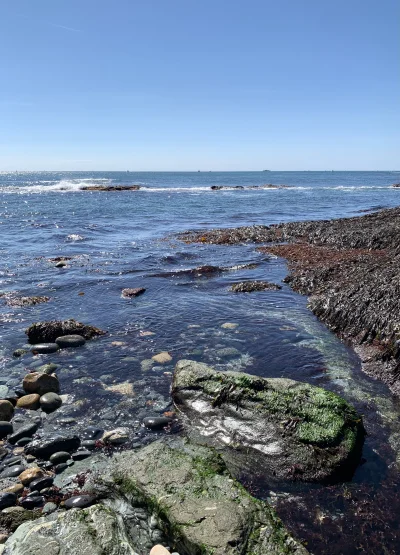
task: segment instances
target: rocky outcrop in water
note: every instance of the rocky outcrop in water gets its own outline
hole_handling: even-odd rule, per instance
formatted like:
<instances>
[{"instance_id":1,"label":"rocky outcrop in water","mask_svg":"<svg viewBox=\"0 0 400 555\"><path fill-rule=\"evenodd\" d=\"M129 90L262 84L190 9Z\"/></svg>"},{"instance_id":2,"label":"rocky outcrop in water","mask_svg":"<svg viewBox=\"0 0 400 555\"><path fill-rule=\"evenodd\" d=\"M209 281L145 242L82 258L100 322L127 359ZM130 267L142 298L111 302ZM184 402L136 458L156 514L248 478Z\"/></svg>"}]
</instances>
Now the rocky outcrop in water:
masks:
<instances>
[{"instance_id":1,"label":"rocky outcrop in water","mask_svg":"<svg viewBox=\"0 0 400 555\"><path fill-rule=\"evenodd\" d=\"M309 307L324 323L341 337L352 342L361 357L364 370L369 374L379 378L389 385L394 393L400 394L400 326L399 322L400 304L400 275L398 269L400 265L400 208L393 208L358 217L324 221L307 221L268 226L258 226L185 233L180 237L185 241L218 244L233 244L249 242L262 243L290 243L259 249L264 252L284 257L289 261L290 275L286 280L298 292L309 295Z\"/></svg>"},{"instance_id":2,"label":"rocky outcrop in water","mask_svg":"<svg viewBox=\"0 0 400 555\"><path fill-rule=\"evenodd\" d=\"M0 294L0 298L4 298L6 305L12 307L20 307L35 306L35 305L47 302L51 299L46 296L17 296L11 292L7 294Z\"/></svg>"},{"instance_id":3,"label":"rocky outcrop in water","mask_svg":"<svg viewBox=\"0 0 400 555\"><path fill-rule=\"evenodd\" d=\"M97 185L95 186L86 186L81 188L81 190L86 191L104 191L108 192L129 191L136 191L141 189L140 185L114 186L107 186Z\"/></svg>"},{"instance_id":4,"label":"rocky outcrop in water","mask_svg":"<svg viewBox=\"0 0 400 555\"><path fill-rule=\"evenodd\" d=\"M248 281L244 282L237 283L232 285L230 289L232 292L241 293L248 293L258 291L275 290L279 290L283 288L277 284L261 281Z\"/></svg>"},{"instance_id":5,"label":"rocky outcrop in water","mask_svg":"<svg viewBox=\"0 0 400 555\"><path fill-rule=\"evenodd\" d=\"M154 544L163 544L183 555L290 555L306 555L307 551L302 545L292 538L272 509L265 503L254 498L232 479L223 461L214 450L177 438L153 443L138 452L130 451L114 456L104 470L90 476L85 486L88 492L75 495L71 503L65 502L65 507L84 506L79 503L88 497L92 506L80 510L73 508L68 511L59 511L20 526L6 543L3 555L33 555L40 552L49 555L147 555Z\"/></svg>"},{"instance_id":6,"label":"rocky outcrop in water","mask_svg":"<svg viewBox=\"0 0 400 555\"><path fill-rule=\"evenodd\" d=\"M80 335L86 339L90 339L97 336L104 335L106 332L95 327L78 322L73 319L62 321L48 321L35 323L28 327L25 331L31 344L42 342L53 342L59 337L67 335Z\"/></svg>"},{"instance_id":7,"label":"rocky outcrop in water","mask_svg":"<svg viewBox=\"0 0 400 555\"><path fill-rule=\"evenodd\" d=\"M196 440L220 449L228 465L250 465L250 470L255 473L261 469L275 480L294 480L328 482L349 478L359 462L364 435L361 418L347 402L335 394L314 386L282 378L267 379L236 372L218 372L205 364L183 359L176 364L172 391L172 395L175 406L182 415L189 435Z\"/></svg>"}]
</instances>

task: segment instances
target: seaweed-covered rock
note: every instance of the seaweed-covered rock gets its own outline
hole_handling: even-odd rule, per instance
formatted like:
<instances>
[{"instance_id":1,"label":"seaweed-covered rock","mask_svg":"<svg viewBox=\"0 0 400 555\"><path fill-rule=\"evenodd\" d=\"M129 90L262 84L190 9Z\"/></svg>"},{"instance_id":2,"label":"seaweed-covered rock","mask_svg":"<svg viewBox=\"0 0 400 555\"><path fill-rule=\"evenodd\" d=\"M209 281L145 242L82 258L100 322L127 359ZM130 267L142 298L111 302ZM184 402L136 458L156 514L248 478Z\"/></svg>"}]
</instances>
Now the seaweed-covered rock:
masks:
<instances>
[{"instance_id":1,"label":"seaweed-covered rock","mask_svg":"<svg viewBox=\"0 0 400 555\"><path fill-rule=\"evenodd\" d=\"M48 342L54 342L58 337L68 335L73 335L77 334L82 336L86 339L90 339L96 336L103 335L106 333L98 328L78 322L73 319L62 321L47 321L34 323L25 330L28 337L29 342L33 344L38 343L43 341Z\"/></svg>"},{"instance_id":2,"label":"seaweed-covered rock","mask_svg":"<svg viewBox=\"0 0 400 555\"><path fill-rule=\"evenodd\" d=\"M252 471L260 472L278 480L294 480L328 482L344 480L350 477L359 462L364 435L364 430L361 418L347 402L337 395L321 388L283 378L266 379L238 372L218 372L204 364L183 359L176 364L172 393L175 406L187 420L189 435L199 441L220 448L231 468L247 466Z\"/></svg>"},{"instance_id":3,"label":"seaweed-covered rock","mask_svg":"<svg viewBox=\"0 0 400 555\"><path fill-rule=\"evenodd\" d=\"M258 291L275 290L279 290L283 288L280 285L268 282L260 281L248 281L244 282L237 283L232 285L230 289L233 292L242 293L246 293Z\"/></svg>"}]
</instances>

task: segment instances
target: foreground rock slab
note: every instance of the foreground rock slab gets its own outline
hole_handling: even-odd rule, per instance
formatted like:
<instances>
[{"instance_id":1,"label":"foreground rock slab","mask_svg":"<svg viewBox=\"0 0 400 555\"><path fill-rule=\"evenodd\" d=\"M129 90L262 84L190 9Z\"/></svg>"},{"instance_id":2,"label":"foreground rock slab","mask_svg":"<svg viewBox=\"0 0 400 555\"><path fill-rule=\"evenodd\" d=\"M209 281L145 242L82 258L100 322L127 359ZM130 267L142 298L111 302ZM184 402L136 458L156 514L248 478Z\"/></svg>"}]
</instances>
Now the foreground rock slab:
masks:
<instances>
[{"instance_id":1,"label":"foreground rock slab","mask_svg":"<svg viewBox=\"0 0 400 555\"><path fill-rule=\"evenodd\" d=\"M237 372L218 372L205 364L183 359L176 364L172 392L175 406L184 418L184 423L191 437L206 444L219 448L230 467L250 466L250 471L261 472L277 480L295 480L325 482L341 481L350 478L359 462L365 432L359 415L344 399L321 388L283 378L268 379Z\"/></svg>"},{"instance_id":2,"label":"foreground rock slab","mask_svg":"<svg viewBox=\"0 0 400 555\"><path fill-rule=\"evenodd\" d=\"M187 440L175 437L155 442L139 451L126 451L115 456L95 474L91 474L85 486L88 491L82 498L94 491L98 501L93 506L54 513L24 524L7 540L3 555L35 555L42 553L49 555L147 555L156 543L184 555L307 555L307 550L290 535L274 512L267 504L252 497L230 475L222 459L213 449L192 444Z\"/></svg>"}]
</instances>

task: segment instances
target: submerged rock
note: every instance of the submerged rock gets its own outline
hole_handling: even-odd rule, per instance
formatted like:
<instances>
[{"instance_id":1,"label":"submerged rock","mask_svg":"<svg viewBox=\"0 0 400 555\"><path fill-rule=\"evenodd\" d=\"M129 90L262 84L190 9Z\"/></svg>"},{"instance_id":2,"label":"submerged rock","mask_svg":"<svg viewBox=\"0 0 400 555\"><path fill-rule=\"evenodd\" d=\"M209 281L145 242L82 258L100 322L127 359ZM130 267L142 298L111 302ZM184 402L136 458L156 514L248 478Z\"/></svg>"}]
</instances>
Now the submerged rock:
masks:
<instances>
[{"instance_id":1,"label":"submerged rock","mask_svg":"<svg viewBox=\"0 0 400 555\"><path fill-rule=\"evenodd\" d=\"M103 335L106 333L98 328L78 322L73 319L62 321L48 321L35 323L28 327L25 331L28 337L29 342L33 344L38 343L42 341L46 341L50 342L55 341L58 337L66 335L77 334L82 336L86 339L90 339L96 336Z\"/></svg>"},{"instance_id":2,"label":"submerged rock","mask_svg":"<svg viewBox=\"0 0 400 555\"><path fill-rule=\"evenodd\" d=\"M43 303L47 302L51 299L46 296L30 296L32 297L25 296L19 297L11 295L5 295L6 304L11 307L21 307L32 306Z\"/></svg>"},{"instance_id":3,"label":"submerged rock","mask_svg":"<svg viewBox=\"0 0 400 555\"><path fill-rule=\"evenodd\" d=\"M72 348L82 346L84 345L86 341L85 338L80 335L74 334L69 334L71 335L66 335L58 337L55 341L60 348Z\"/></svg>"},{"instance_id":4,"label":"submerged rock","mask_svg":"<svg viewBox=\"0 0 400 555\"><path fill-rule=\"evenodd\" d=\"M172 395L176 407L186 418L190 435L201 442L220 448L227 461L232 467L246 465L253 471L261 471L278 480L294 480L328 482L345 480L351 476L359 462L364 435L364 430L361 418L351 406L342 398L321 388L283 378L262 378L238 372L218 372L204 364L183 359L176 364Z\"/></svg>"},{"instance_id":5,"label":"submerged rock","mask_svg":"<svg viewBox=\"0 0 400 555\"><path fill-rule=\"evenodd\" d=\"M30 454L38 458L48 459L55 453L62 451L67 451L69 452L76 451L80 445L80 441L79 437L74 435L72 436L65 435L65 436L58 435L49 437L34 439L25 450L26 454Z\"/></svg>"}]
</instances>

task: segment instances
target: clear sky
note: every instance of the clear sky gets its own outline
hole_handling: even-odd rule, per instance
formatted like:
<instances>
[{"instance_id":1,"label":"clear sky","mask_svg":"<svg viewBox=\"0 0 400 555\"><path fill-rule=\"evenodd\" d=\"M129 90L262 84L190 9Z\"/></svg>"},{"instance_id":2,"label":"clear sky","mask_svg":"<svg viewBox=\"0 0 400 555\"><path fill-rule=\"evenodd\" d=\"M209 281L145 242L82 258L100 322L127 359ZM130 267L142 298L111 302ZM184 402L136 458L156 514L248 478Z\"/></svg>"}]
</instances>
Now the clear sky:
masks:
<instances>
[{"instance_id":1,"label":"clear sky","mask_svg":"<svg viewBox=\"0 0 400 555\"><path fill-rule=\"evenodd\" d=\"M2 0L0 4L0 170L266 170L373 170L400 169L400 1L391 0Z\"/></svg>"}]
</instances>

